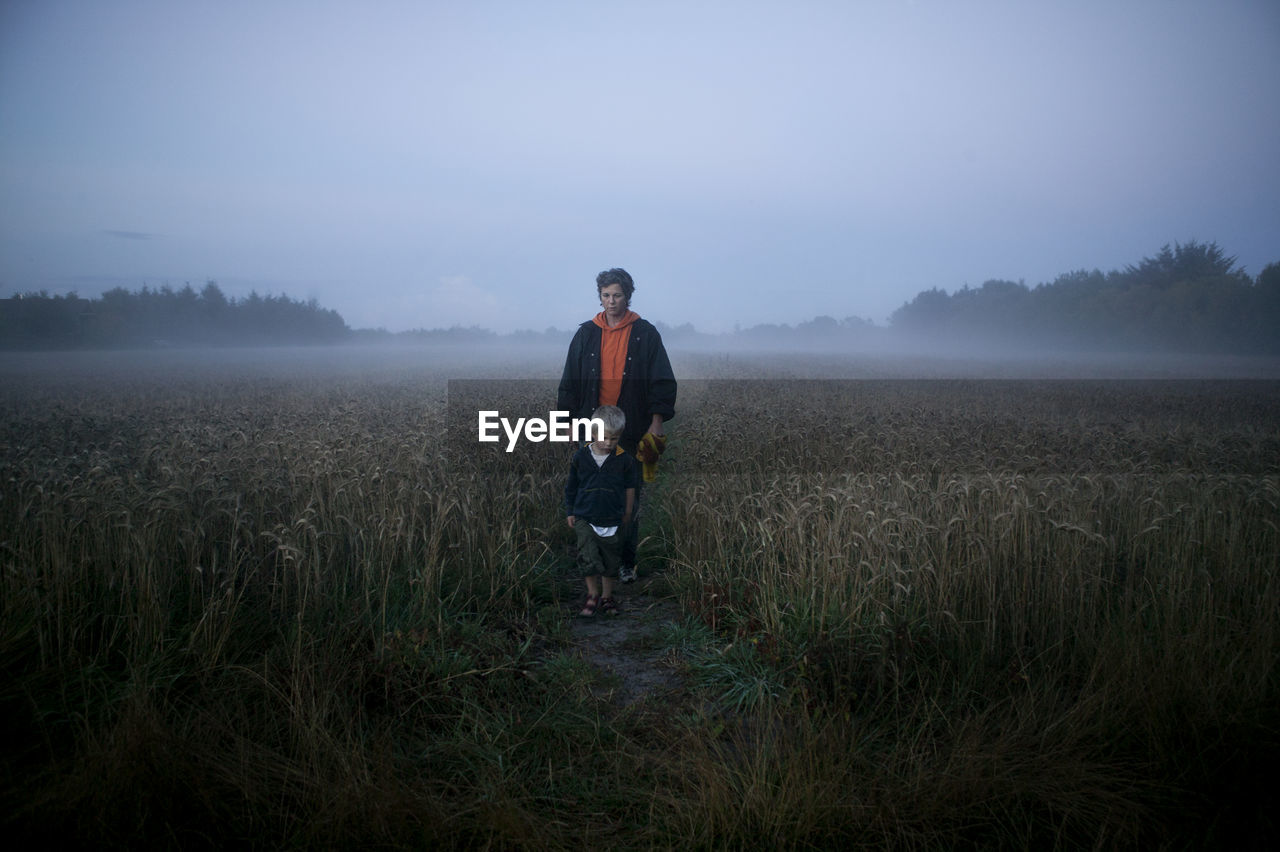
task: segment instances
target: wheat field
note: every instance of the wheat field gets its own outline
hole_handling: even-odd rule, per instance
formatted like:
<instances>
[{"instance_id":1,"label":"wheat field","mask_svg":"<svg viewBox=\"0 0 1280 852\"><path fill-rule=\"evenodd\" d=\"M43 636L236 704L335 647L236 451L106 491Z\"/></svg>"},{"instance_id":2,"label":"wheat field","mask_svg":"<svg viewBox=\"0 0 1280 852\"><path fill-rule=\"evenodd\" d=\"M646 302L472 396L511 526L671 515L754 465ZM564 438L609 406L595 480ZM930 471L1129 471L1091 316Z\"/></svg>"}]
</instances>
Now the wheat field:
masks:
<instances>
[{"instance_id":1,"label":"wheat field","mask_svg":"<svg viewBox=\"0 0 1280 852\"><path fill-rule=\"evenodd\" d=\"M0 396L0 490L5 832L24 841L103 846L261 847L614 848L1202 848L1271 843L1280 739L1280 383L1262 380L852 380L755 377L717 362L684 383L659 481L646 492L642 572L658 576L683 613L661 635L685 688L659 705L619 708L601 700L566 627L578 593L568 576L560 498L568 451L547 443L507 452L474 441L474 406L546 412L555 388L542 364L491 370L482 384L449 385L461 368L425 359L391 368L309 368L243 360L232 370L159 363L117 372L91 363L44 373L28 364L6 373Z\"/></svg>"}]
</instances>

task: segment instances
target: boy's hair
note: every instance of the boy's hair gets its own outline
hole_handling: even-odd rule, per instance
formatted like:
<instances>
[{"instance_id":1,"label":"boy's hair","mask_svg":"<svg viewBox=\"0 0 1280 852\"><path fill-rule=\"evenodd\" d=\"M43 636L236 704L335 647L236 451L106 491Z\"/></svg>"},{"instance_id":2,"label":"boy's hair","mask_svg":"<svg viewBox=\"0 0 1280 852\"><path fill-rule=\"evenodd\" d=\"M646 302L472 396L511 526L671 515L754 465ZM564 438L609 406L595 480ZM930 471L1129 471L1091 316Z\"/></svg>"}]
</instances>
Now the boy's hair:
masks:
<instances>
[{"instance_id":1,"label":"boy's hair","mask_svg":"<svg viewBox=\"0 0 1280 852\"><path fill-rule=\"evenodd\" d=\"M595 410L592 417L603 421L606 435L614 434L620 436L626 424L626 415L619 407L611 405L602 405Z\"/></svg>"},{"instance_id":2,"label":"boy's hair","mask_svg":"<svg viewBox=\"0 0 1280 852\"><path fill-rule=\"evenodd\" d=\"M635 287L632 277L624 268L612 268L598 273L596 280L597 291L614 284L620 285L628 305L630 304Z\"/></svg>"}]
</instances>

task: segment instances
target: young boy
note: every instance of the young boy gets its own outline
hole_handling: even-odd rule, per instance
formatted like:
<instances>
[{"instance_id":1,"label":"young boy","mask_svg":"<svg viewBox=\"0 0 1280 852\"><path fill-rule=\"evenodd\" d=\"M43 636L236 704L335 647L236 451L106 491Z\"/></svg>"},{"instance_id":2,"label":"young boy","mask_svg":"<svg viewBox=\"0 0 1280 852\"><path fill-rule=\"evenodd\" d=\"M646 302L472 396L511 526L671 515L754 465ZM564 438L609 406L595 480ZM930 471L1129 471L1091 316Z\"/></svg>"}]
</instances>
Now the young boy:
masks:
<instances>
[{"instance_id":1,"label":"young boy","mask_svg":"<svg viewBox=\"0 0 1280 852\"><path fill-rule=\"evenodd\" d=\"M568 524L576 533L578 566L583 573L587 591L586 602L579 616L592 617L598 608L607 615L617 615L618 609L613 594L614 579L619 572L623 534L632 517L640 474L638 462L617 444L625 426L625 415L619 407L606 405L596 409L592 416L604 421L604 437L581 448L574 454L565 489L565 504Z\"/></svg>"}]
</instances>

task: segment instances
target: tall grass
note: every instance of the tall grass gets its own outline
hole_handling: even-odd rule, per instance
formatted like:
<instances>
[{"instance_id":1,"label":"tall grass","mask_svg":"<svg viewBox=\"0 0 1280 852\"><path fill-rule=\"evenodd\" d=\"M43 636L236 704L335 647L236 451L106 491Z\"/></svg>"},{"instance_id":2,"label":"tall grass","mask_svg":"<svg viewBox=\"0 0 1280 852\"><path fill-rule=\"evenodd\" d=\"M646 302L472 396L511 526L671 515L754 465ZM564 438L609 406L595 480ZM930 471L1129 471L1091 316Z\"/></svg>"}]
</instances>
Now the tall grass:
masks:
<instances>
[{"instance_id":1,"label":"tall grass","mask_svg":"<svg viewBox=\"0 0 1280 852\"><path fill-rule=\"evenodd\" d=\"M488 705L489 697L548 692L531 678L538 611L557 602L547 530L561 519L553 500L561 471L483 468L450 459L440 382L372 386L250 380L222 384L78 387L39 406L15 392L4 416L0 545L4 569L4 649L9 767L6 798L20 828L125 843L174 837L185 843L257 837L270 845L339 837L372 821L389 837L434 837L434 822L450 826L443 836L487 831L485 819L459 818L448 772L423 783L405 772L425 758L404 751L418 737L468 724L511 729Z\"/></svg>"},{"instance_id":2,"label":"tall grass","mask_svg":"<svg viewBox=\"0 0 1280 852\"><path fill-rule=\"evenodd\" d=\"M750 398L770 400L769 413L742 417L742 388L719 388L681 432L682 473L667 491L685 605L756 661L771 665L791 713L803 707L802 748L786 750L788 763L815 742L843 738L864 768L850 785L846 761L833 769L814 762L802 801L843 788L850 808L872 790L894 801L903 842L958 843L986 821L1008 844L1149 842L1157 812L1183 830L1194 824L1218 842L1254 836L1276 765L1280 604L1280 486L1274 388L1120 384L960 385L851 383L750 388ZM722 788L745 777L731 772L697 786L719 792L725 821L743 801ZM728 477L708 449L716 445L732 460ZM1249 403L1228 409L1218 395Z\"/></svg>"},{"instance_id":3,"label":"tall grass","mask_svg":"<svg viewBox=\"0 0 1280 852\"><path fill-rule=\"evenodd\" d=\"M0 397L0 543L6 832L21 839L116 844L581 848L587 842L640 848L1053 846L1218 844L1267 836L1259 808L1276 761L1280 391L1273 384L924 382L690 384L659 485L648 493L647 552L660 555L688 617L664 634L691 687L674 705L619 710L596 697L595 674L570 644L560 497L567 457L553 445L483 448L451 417L440 378L422 370L382 376L246 374L11 382ZM512 383L493 407L547 409L551 384Z\"/></svg>"}]
</instances>

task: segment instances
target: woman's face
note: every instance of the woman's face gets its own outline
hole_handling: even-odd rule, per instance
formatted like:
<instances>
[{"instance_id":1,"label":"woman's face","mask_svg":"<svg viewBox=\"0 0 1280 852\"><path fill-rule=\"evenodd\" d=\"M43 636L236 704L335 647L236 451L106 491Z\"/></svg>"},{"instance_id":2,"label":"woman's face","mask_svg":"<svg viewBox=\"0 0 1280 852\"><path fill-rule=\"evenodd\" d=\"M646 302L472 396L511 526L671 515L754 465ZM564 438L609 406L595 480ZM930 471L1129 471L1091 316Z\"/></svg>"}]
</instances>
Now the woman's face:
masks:
<instances>
[{"instance_id":1,"label":"woman's face","mask_svg":"<svg viewBox=\"0 0 1280 852\"><path fill-rule=\"evenodd\" d=\"M615 283L599 289L599 293L601 304L608 318L614 320L622 319L628 308L626 298L621 285Z\"/></svg>"}]
</instances>

